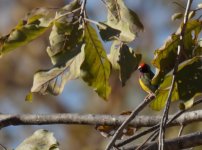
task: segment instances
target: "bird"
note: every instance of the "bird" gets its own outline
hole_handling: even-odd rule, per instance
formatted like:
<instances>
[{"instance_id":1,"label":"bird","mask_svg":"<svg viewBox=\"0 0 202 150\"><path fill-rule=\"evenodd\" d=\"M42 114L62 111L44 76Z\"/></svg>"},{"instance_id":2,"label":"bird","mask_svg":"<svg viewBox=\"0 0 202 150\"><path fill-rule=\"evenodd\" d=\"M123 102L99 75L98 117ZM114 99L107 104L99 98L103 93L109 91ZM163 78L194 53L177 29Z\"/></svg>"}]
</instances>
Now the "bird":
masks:
<instances>
[{"instance_id":1,"label":"bird","mask_svg":"<svg viewBox=\"0 0 202 150\"><path fill-rule=\"evenodd\" d=\"M149 94L149 96L155 96L155 94L154 94L157 88L157 86L153 85L152 85L151 81L154 76L154 74L151 70L149 65L144 63L141 63L138 68L139 72L140 72L139 81L140 85L143 90Z\"/></svg>"}]
</instances>

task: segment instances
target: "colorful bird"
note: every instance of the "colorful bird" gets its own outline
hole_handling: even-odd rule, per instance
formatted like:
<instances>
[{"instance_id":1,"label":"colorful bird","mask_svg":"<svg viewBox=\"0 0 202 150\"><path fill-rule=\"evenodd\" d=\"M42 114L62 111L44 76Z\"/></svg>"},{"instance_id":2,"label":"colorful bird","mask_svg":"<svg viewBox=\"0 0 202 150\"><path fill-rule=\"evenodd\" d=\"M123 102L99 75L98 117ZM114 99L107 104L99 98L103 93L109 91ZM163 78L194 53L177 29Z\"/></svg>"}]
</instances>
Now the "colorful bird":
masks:
<instances>
[{"instance_id":1,"label":"colorful bird","mask_svg":"<svg viewBox=\"0 0 202 150\"><path fill-rule=\"evenodd\" d=\"M150 66L144 63L143 63L139 65L138 69L140 72L139 81L141 88L146 92L150 94L148 95L154 95L155 92L157 88L157 86L151 84L151 81L154 76L154 73L151 71Z\"/></svg>"}]
</instances>

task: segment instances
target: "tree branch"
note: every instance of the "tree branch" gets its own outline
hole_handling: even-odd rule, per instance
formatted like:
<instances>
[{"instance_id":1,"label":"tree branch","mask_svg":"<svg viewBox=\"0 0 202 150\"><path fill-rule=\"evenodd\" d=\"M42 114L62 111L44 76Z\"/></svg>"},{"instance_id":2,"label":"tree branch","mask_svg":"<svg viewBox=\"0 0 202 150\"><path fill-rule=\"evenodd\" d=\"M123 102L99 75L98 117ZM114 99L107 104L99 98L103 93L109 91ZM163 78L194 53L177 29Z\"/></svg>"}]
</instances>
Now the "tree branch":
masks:
<instances>
[{"instance_id":1,"label":"tree branch","mask_svg":"<svg viewBox=\"0 0 202 150\"><path fill-rule=\"evenodd\" d=\"M165 140L164 147L165 150L176 150L189 148L197 146L202 145L202 132L196 132L194 133L193 133L181 136L180 137L167 140ZM149 150L157 150L158 148L158 142L150 142L152 143L145 144L143 148ZM125 148L125 150L133 150L137 148L138 146L133 147Z\"/></svg>"},{"instance_id":2,"label":"tree branch","mask_svg":"<svg viewBox=\"0 0 202 150\"><path fill-rule=\"evenodd\" d=\"M157 124L137 134L135 134L132 136L124 140L123 140L116 144L116 147L120 147L125 145L143 136L144 136L149 133L153 132L158 131L157 133L157 137L159 132L160 123L158 124ZM177 112L171 116L169 117L169 121L167 121L166 126L170 126L171 123L174 123L172 122L181 116L181 115L188 111L195 106L199 105L200 103L201 105L202 99L199 98L199 99L194 102L192 107L189 108L184 110L181 110Z\"/></svg>"},{"instance_id":3,"label":"tree branch","mask_svg":"<svg viewBox=\"0 0 202 150\"><path fill-rule=\"evenodd\" d=\"M108 144L106 148L106 150L110 150L114 145L119 136L121 135L123 131L130 123L138 114L139 112L145 108L145 106L146 106L155 98L153 97L146 97L143 102L138 105L132 112L128 118L126 119L125 120L117 130Z\"/></svg>"},{"instance_id":4,"label":"tree branch","mask_svg":"<svg viewBox=\"0 0 202 150\"><path fill-rule=\"evenodd\" d=\"M14 125L12 126L27 125L41 125L66 124L91 125L109 125L118 126L122 124L128 117L129 116L115 115L108 115L88 114L73 114L67 113L65 114L53 114L49 115L41 114L26 114L18 115L0 114L0 128L8 127L9 126ZM181 124L186 125L195 122L202 121L202 110L198 110L196 111L188 112L183 114L178 118L168 125L170 126L183 125ZM129 125L131 125L135 127L150 127L155 125L158 124L161 119L161 116L138 116L132 121L131 121ZM173 118L173 115L169 115L169 119Z\"/></svg>"}]
</instances>

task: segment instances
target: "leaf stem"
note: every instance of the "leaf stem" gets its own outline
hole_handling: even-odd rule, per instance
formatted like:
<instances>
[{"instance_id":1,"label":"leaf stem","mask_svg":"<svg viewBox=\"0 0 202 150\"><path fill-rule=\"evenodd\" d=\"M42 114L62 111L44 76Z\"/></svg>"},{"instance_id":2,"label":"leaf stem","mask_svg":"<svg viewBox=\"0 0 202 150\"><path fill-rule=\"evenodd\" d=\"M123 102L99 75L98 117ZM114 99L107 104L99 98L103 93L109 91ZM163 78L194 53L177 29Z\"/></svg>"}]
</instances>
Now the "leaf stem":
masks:
<instances>
[{"instance_id":1,"label":"leaf stem","mask_svg":"<svg viewBox=\"0 0 202 150\"><path fill-rule=\"evenodd\" d=\"M79 8L75 9L69 12L63 14L59 16L57 16L59 17L54 19L57 20L61 18L74 13L80 10L82 8Z\"/></svg>"},{"instance_id":2,"label":"leaf stem","mask_svg":"<svg viewBox=\"0 0 202 150\"><path fill-rule=\"evenodd\" d=\"M107 27L103 25L96 21L92 20L88 18L84 18L85 21L92 23L102 28L106 28Z\"/></svg>"}]
</instances>

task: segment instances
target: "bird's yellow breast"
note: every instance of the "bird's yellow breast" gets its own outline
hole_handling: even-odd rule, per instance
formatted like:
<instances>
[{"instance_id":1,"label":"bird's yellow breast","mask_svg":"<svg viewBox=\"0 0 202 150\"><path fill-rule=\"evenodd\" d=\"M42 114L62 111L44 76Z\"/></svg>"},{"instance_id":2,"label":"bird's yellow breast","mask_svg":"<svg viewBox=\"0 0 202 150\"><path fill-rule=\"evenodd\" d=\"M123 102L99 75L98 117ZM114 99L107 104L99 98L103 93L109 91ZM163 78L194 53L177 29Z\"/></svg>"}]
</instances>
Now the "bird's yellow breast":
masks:
<instances>
[{"instance_id":1,"label":"bird's yellow breast","mask_svg":"<svg viewBox=\"0 0 202 150\"><path fill-rule=\"evenodd\" d=\"M139 82L141 87L144 91L148 93L152 93L152 92L149 87L146 86L141 79L140 77Z\"/></svg>"}]
</instances>

